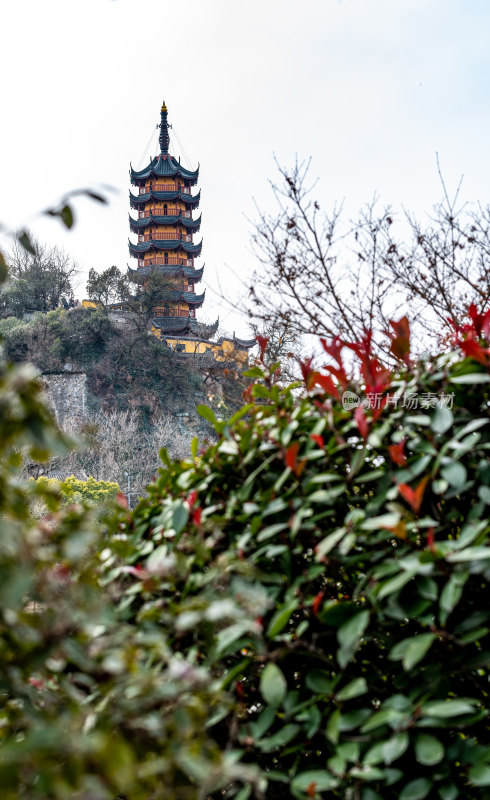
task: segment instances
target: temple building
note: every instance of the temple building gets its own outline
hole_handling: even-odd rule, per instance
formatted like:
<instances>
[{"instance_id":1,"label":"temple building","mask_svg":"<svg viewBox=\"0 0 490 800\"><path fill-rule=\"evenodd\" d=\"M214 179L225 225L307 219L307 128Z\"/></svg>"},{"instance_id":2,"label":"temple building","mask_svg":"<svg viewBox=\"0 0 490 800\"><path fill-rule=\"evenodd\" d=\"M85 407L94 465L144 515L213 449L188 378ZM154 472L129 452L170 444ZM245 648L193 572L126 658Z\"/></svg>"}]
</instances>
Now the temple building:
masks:
<instances>
[{"instance_id":1,"label":"temple building","mask_svg":"<svg viewBox=\"0 0 490 800\"><path fill-rule=\"evenodd\" d=\"M206 293L198 288L205 267L196 267L195 260L201 256L203 241L194 242L194 236L200 232L201 216L195 216L200 202L200 193L195 189L199 175L199 168L193 171L185 168L169 152L170 138L166 104L162 103L159 140L160 152L144 169L138 171L130 168L131 183L136 189L130 193L130 205L134 215L130 215L130 231L138 237L136 242L129 241L129 252L137 261L137 268L130 270L133 280L144 284L155 270L161 277L161 297L154 309L152 332L173 349L185 353L212 353L218 361L230 357L246 362L249 349L254 346L256 340L241 340L234 336L211 341L218 329L218 320L209 326L196 319L196 311L202 307Z\"/></svg>"}]
</instances>

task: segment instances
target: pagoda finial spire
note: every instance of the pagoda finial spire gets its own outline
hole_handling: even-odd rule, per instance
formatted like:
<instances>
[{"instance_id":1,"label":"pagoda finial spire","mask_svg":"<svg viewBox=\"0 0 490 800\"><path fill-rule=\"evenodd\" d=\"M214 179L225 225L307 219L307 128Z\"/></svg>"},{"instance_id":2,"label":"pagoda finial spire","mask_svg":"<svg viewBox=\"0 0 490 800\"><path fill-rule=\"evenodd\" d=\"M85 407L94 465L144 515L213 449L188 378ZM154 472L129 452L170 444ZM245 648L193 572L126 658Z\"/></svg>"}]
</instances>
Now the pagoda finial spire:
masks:
<instances>
[{"instance_id":1,"label":"pagoda finial spire","mask_svg":"<svg viewBox=\"0 0 490 800\"><path fill-rule=\"evenodd\" d=\"M168 130L169 126L167 120L167 108L164 100L161 109L161 113L160 134L159 139L160 147L160 151L162 155L167 155L169 146L169 134Z\"/></svg>"}]
</instances>

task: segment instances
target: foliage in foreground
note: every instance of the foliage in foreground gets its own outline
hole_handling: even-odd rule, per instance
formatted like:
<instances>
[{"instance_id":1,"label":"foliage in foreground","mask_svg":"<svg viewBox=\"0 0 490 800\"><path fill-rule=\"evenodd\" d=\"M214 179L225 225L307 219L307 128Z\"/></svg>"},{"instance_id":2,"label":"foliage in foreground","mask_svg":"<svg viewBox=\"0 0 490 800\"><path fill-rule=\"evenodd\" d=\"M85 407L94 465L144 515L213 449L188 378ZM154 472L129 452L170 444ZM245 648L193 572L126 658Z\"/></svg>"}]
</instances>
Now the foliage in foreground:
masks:
<instances>
[{"instance_id":1,"label":"foliage in foreground","mask_svg":"<svg viewBox=\"0 0 490 800\"><path fill-rule=\"evenodd\" d=\"M4 366L0 391L4 412L0 425L3 456L0 558L2 736L0 774L3 797L149 800L217 797L397 799L420 800L427 797L481 799L489 795L490 769L487 668L490 661L489 559L490 439L488 432L490 313L482 317L473 307L469 324L456 332L458 348L427 363L410 364L407 320L396 324L391 348L402 366L392 375L373 356L369 337L350 345L362 367L358 382L347 375L342 342L324 343L331 363L321 374L303 362L306 397L274 383L275 369L255 367L247 405L228 422L214 420L219 442L190 460L166 465L134 512L122 508L112 517L97 507L74 506L53 512L38 523L27 517L26 489L8 474L16 467L9 449L29 441L37 446L36 458L57 442L46 414L35 398L38 388L31 374ZM345 390L371 399L366 407L344 408L339 399Z\"/></svg>"},{"instance_id":2,"label":"foliage in foreground","mask_svg":"<svg viewBox=\"0 0 490 800\"><path fill-rule=\"evenodd\" d=\"M122 543L117 533L109 544L106 538L111 515L107 507L76 503L61 509L56 496L40 483L19 480L19 451L27 448L35 461L67 448L40 399L41 385L33 366L19 367L0 362L0 699L0 783L4 799L109 800L124 797L139 800L168 797L189 798L204 797L206 790L240 775L254 781L256 776L222 755L205 731L205 724L222 696L218 681L192 657L188 659L171 650L169 639L151 623L134 625L123 608L116 608L117 586L103 591L99 581L101 564L110 565ZM38 521L29 513L34 500L42 499L51 511ZM166 622L175 630L171 612Z\"/></svg>"},{"instance_id":3,"label":"foliage in foreground","mask_svg":"<svg viewBox=\"0 0 490 800\"><path fill-rule=\"evenodd\" d=\"M471 308L472 322L456 332L460 351L447 352L429 363L410 364L408 321L395 324L391 348L402 364L397 375L387 372L372 353L370 337L349 346L359 358L362 376L357 384L347 377L341 341L324 346L332 362L323 373L314 372L307 361L302 366L309 395L298 401L293 390L274 385L274 370L252 369L257 382L251 391L246 419L214 422L220 441L191 462L169 463L121 530L128 536L126 557L139 566L129 575L122 605L138 626L152 622L168 633L168 621L177 609L176 634L168 640L173 652L196 657L199 664L211 667L234 698L233 710L219 704L209 728L221 749L264 771L267 798L344 798L408 800L488 797L490 782L490 728L488 716L490 629L488 590L490 575L490 438L488 432L490 311L484 318ZM344 409L339 400L343 390L353 390L372 405ZM253 786L229 785L225 796L243 799L253 795ZM219 618L218 634L210 622Z\"/></svg>"}]
</instances>

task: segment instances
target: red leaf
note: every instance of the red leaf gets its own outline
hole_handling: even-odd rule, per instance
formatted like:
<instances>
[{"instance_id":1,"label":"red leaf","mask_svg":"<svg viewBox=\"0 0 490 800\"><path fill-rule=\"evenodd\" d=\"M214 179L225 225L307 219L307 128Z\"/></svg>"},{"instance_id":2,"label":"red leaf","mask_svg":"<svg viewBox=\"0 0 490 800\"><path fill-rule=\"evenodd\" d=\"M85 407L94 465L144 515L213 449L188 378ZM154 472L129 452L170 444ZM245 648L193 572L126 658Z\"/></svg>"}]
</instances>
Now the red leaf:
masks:
<instances>
[{"instance_id":1,"label":"red leaf","mask_svg":"<svg viewBox=\"0 0 490 800\"><path fill-rule=\"evenodd\" d=\"M309 356L305 361L299 360L299 364L302 374L304 380L306 385L307 390L310 390L313 386L315 382L315 375L317 374L312 368L312 364L313 358Z\"/></svg>"},{"instance_id":2,"label":"red leaf","mask_svg":"<svg viewBox=\"0 0 490 800\"><path fill-rule=\"evenodd\" d=\"M308 785L306 792L307 796L311 798L315 798L316 794L316 782L313 782Z\"/></svg>"},{"instance_id":3,"label":"red leaf","mask_svg":"<svg viewBox=\"0 0 490 800\"><path fill-rule=\"evenodd\" d=\"M337 368L328 364L323 367L336 377L343 389L345 389L349 382L346 374L344 368Z\"/></svg>"},{"instance_id":4,"label":"red leaf","mask_svg":"<svg viewBox=\"0 0 490 800\"><path fill-rule=\"evenodd\" d=\"M286 451L285 461L287 466L294 471L296 467L296 461L298 452L300 446L298 442L294 442Z\"/></svg>"},{"instance_id":5,"label":"red leaf","mask_svg":"<svg viewBox=\"0 0 490 800\"><path fill-rule=\"evenodd\" d=\"M406 362L408 358L410 351L410 340L405 337L398 336L392 339L390 347L390 351L395 355L395 357Z\"/></svg>"},{"instance_id":6,"label":"red leaf","mask_svg":"<svg viewBox=\"0 0 490 800\"><path fill-rule=\"evenodd\" d=\"M340 367L343 369L343 364L341 356L341 351L344 345L338 336L332 340L330 346L327 342L325 338L320 338L320 341L325 351L336 360Z\"/></svg>"},{"instance_id":7,"label":"red leaf","mask_svg":"<svg viewBox=\"0 0 490 800\"><path fill-rule=\"evenodd\" d=\"M193 512L193 518L192 516L193 521L196 526L200 526L201 522L202 508L198 507L200 508L196 508Z\"/></svg>"},{"instance_id":8,"label":"red leaf","mask_svg":"<svg viewBox=\"0 0 490 800\"><path fill-rule=\"evenodd\" d=\"M260 349L260 355L259 357L262 364L264 363L264 358L269 338L257 334L256 339Z\"/></svg>"},{"instance_id":9,"label":"red leaf","mask_svg":"<svg viewBox=\"0 0 490 800\"><path fill-rule=\"evenodd\" d=\"M403 483L398 485L399 492L406 501L417 515L420 509L426 485L429 480L429 476L425 476L414 491L408 484Z\"/></svg>"},{"instance_id":10,"label":"red leaf","mask_svg":"<svg viewBox=\"0 0 490 800\"><path fill-rule=\"evenodd\" d=\"M465 354L482 364L487 365L489 361L488 357L489 353L489 350L485 349L469 335L466 339L459 341L458 344Z\"/></svg>"},{"instance_id":11,"label":"red leaf","mask_svg":"<svg viewBox=\"0 0 490 800\"><path fill-rule=\"evenodd\" d=\"M120 573L129 574L139 579L140 580L144 580L150 576L149 572L140 566L124 566L120 568Z\"/></svg>"},{"instance_id":12,"label":"red leaf","mask_svg":"<svg viewBox=\"0 0 490 800\"><path fill-rule=\"evenodd\" d=\"M427 546L430 551L433 552L435 551L435 543L434 528L430 528L427 532Z\"/></svg>"},{"instance_id":13,"label":"red leaf","mask_svg":"<svg viewBox=\"0 0 490 800\"><path fill-rule=\"evenodd\" d=\"M29 684L33 686L37 689L40 690L44 689L45 686L44 679L37 679L31 676L28 680Z\"/></svg>"},{"instance_id":14,"label":"red leaf","mask_svg":"<svg viewBox=\"0 0 490 800\"><path fill-rule=\"evenodd\" d=\"M189 507L189 510L192 510L196 502L198 496L198 492L196 490L192 490L187 499L187 503Z\"/></svg>"},{"instance_id":15,"label":"red leaf","mask_svg":"<svg viewBox=\"0 0 490 800\"><path fill-rule=\"evenodd\" d=\"M389 320L390 324L394 330L395 336L410 339L410 327L408 317L404 316L398 321L393 320Z\"/></svg>"},{"instance_id":16,"label":"red leaf","mask_svg":"<svg viewBox=\"0 0 490 800\"><path fill-rule=\"evenodd\" d=\"M320 435L315 434L311 434L310 437L319 447L324 448L324 440L322 436Z\"/></svg>"},{"instance_id":17,"label":"red leaf","mask_svg":"<svg viewBox=\"0 0 490 800\"><path fill-rule=\"evenodd\" d=\"M387 446L390 457L394 463L400 466L405 466L407 459L404 453L405 439L403 439L400 443Z\"/></svg>"},{"instance_id":18,"label":"red leaf","mask_svg":"<svg viewBox=\"0 0 490 800\"><path fill-rule=\"evenodd\" d=\"M369 431L369 425L365 415L363 407L360 405L356 407L354 414L354 418L360 433L363 438L366 439Z\"/></svg>"},{"instance_id":19,"label":"red leaf","mask_svg":"<svg viewBox=\"0 0 490 800\"><path fill-rule=\"evenodd\" d=\"M116 503L121 507L125 509L128 509L128 500L125 494L119 491L116 497Z\"/></svg>"},{"instance_id":20,"label":"red leaf","mask_svg":"<svg viewBox=\"0 0 490 800\"><path fill-rule=\"evenodd\" d=\"M334 397L339 398L339 394L338 390L333 381L328 375L323 375L315 371L314 376L314 384L320 386L324 391L326 393Z\"/></svg>"},{"instance_id":21,"label":"red leaf","mask_svg":"<svg viewBox=\"0 0 490 800\"><path fill-rule=\"evenodd\" d=\"M320 591L315 597L312 604L312 610L314 615L317 615L324 596L324 591Z\"/></svg>"}]
</instances>

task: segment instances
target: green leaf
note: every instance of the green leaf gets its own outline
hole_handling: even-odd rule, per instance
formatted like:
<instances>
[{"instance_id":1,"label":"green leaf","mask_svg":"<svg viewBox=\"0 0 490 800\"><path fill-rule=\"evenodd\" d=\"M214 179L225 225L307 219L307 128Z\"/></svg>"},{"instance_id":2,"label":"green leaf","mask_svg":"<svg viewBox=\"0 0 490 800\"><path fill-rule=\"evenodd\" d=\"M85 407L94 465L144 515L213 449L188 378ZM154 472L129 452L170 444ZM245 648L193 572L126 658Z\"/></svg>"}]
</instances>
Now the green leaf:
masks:
<instances>
[{"instance_id":1,"label":"green leaf","mask_svg":"<svg viewBox=\"0 0 490 800\"><path fill-rule=\"evenodd\" d=\"M276 713L274 709L268 706L259 716L256 721L250 723L250 732L255 741L259 740L269 729L273 723L276 717Z\"/></svg>"},{"instance_id":2,"label":"green leaf","mask_svg":"<svg viewBox=\"0 0 490 800\"><path fill-rule=\"evenodd\" d=\"M407 638L397 643L392 649L389 654L389 659L393 661L402 660L404 669L408 671L424 657L436 637L435 633L424 633L416 636Z\"/></svg>"},{"instance_id":3,"label":"green leaf","mask_svg":"<svg viewBox=\"0 0 490 800\"><path fill-rule=\"evenodd\" d=\"M488 524L488 519L476 521L474 520L465 525L462 529L456 543L456 548L460 550L473 542L478 536L481 533L485 530Z\"/></svg>"},{"instance_id":4,"label":"green leaf","mask_svg":"<svg viewBox=\"0 0 490 800\"><path fill-rule=\"evenodd\" d=\"M441 407L437 406L432 417L431 427L434 432L438 434L443 434L450 428L453 423L454 418L450 409L446 407Z\"/></svg>"},{"instance_id":5,"label":"green leaf","mask_svg":"<svg viewBox=\"0 0 490 800\"><path fill-rule=\"evenodd\" d=\"M317 559L321 559L335 547L346 534L346 528L340 528L329 535L319 542L315 549L315 554Z\"/></svg>"},{"instance_id":6,"label":"green leaf","mask_svg":"<svg viewBox=\"0 0 490 800\"><path fill-rule=\"evenodd\" d=\"M416 570L407 570L382 583L377 594L377 599L380 600L404 587L414 576L416 574Z\"/></svg>"},{"instance_id":7,"label":"green leaf","mask_svg":"<svg viewBox=\"0 0 490 800\"><path fill-rule=\"evenodd\" d=\"M192 457L195 461L198 455L198 450L199 444L198 437L194 436L191 443L191 453Z\"/></svg>"},{"instance_id":8,"label":"green leaf","mask_svg":"<svg viewBox=\"0 0 490 800\"><path fill-rule=\"evenodd\" d=\"M326 671L320 670L309 670L306 674L306 686L312 691L319 694L329 694L332 692L333 682Z\"/></svg>"},{"instance_id":9,"label":"green leaf","mask_svg":"<svg viewBox=\"0 0 490 800\"><path fill-rule=\"evenodd\" d=\"M308 501L314 503L319 503L327 505L330 505L336 498L345 493L346 489L344 484L327 490L323 489L317 490L308 496Z\"/></svg>"},{"instance_id":10,"label":"green leaf","mask_svg":"<svg viewBox=\"0 0 490 800\"><path fill-rule=\"evenodd\" d=\"M189 512L187 505L179 501L175 505L172 515L172 526L177 534L183 529L186 524L188 520Z\"/></svg>"},{"instance_id":11,"label":"green leaf","mask_svg":"<svg viewBox=\"0 0 490 800\"><path fill-rule=\"evenodd\" d=\"M415 743L415 757L418 762L425 766L432 766L438 763L443 759L445 752L444 747L440 741L434 737L426 733L422 733L417 736Z\"/></svg>"},{"instance_id":12,"label":"green leaf","mask_svg":"<svg viewBox=\"0 0 490 800\"><path fill-rule=\"evenodd\" d=\"M450 784L445 784L439 787L439 795L442 800L456 800L459 796L459 790L457 786L453 783L448 783Z\"/></svg>"},{"instance_id":13,"label":"green leaf","mask_svg":"<svg viewBox=\"0 0 490 800\"><path fill-rule=\"evenodd\" d=\"M253 404L247 404L243 406L229 419L227 424L231 427L235 425L239 420L248 414L251 409L253 408Z\"/></svg>"},{"instance_id":14,"label":"green leaf","mask_svg":"<svg viewBox=\"0 0 490 800\"><path fill-rule=\"evenodd\" d=\"M370 612L365 610L358 613L339 628L337 632L337 637L340 647L337 653L337 659L339 664L343 669L352 658L360 643L360 640L369 623L370 617Z\"/></svg>"},{"instance_id":15,"label":"green leaf","mask_svg":"<svg viewBox=\"0 0 490 800\"><path fill-rule=\"evenodd\" d=\"M257 742L257 746L264 752L269 752L279 747L282 747L289 743L297 734L300 729L300 725L296 724L288 724L281 728L281 729L271 736L263 739Z\"/></svg>"},{"instance_id":16,"label":"green leaf","mask_svg":"<svg viewBox=\"0 0 490 800\"><path fill-rule=\"evenodd\" d=\"M267 636L273 637L280 633L286 625L294 611L298 608L299 600L295 600L281 608L273 615L267 630Z\"/></svg>"},{"instance_id":17,"label":"green leaf","mask_svg":"<svg viewBox=\"0 0 490 800\"><path fill-rule=\"evenodd\" d=\"M462 572L457 572L453 573L441 592L439 605L440 607L440 620L442 625L445 625L449 615L454 609L459 602L461 598L465 584L469 576L469 572L466 571Z\"/></svg>"},{"instance_id":18,"label":"green leaf","mask_svg":"<svg viewBox=\"0 0 490 800\"><path fill-rule=\"evenodd\" d=\"M475 764L469 771L469 777L472 784L476 786L490 786L490 765L486 764Z\"/></svg>"},{"instance_id":19,"label":"green leaf","mask_svg":"<svg viewBox=\"0 0 490 800\"><path fill-rule=\"evenodd\" d=\"M368 732L382 726L386 725L397 724L405 718L405 714L394 708L385 708L372 714L368 720L363 725L361 729L362 733Z\"/></svg>"},{"instance_id":20,"label":"green leaf","mask_svg":"<svg viewBox=\"0 0 490 800\"><path fill-rule=\"evenodd\" d=\"M216 651L218 655L222 655L225 652L231 652L229 649L232 644L240 642L242 636L255 632L253 621L245 619L237 622L221 630L216 638Z\"/></svg>"},{"instance_id":21,"label":"green leaf","mask_svg":"<svg viewBox=\"0 0 490 800\"><path fill-rule=\"evenodd\" d=\"M8 273L8 272L7 264L4 257L2 253L0 251L0 283L2 283L6 280Z\"/></svg>"},{"instance_id":22,"label":"green leaf","mask_svg":"<svg viewBox=\"0 0 490 800\"><path fill-rule=\"evenodd\" d=\"M457 384L477 384L486 383L490 382L490 375L482 372L474 373L450 377L450 382Z\"/></svg>"},{"instance_id":23,"label":"green leaf","mask_svg":"<svg viewBox=\"0 0 490 800\"><path fill-rule=\"evenodd\" d=\"M466 483L467 477L466 469L463 464L456 461L451 461L443 466L440 471L442 478L448 482L452 486L457 489L459 489Z\"/></svg>"},{"instance_id":24,"label":"green leaf","mask_svg":"<svg viewBox=\"0 0 490 800\"><path fill-rule=\"evenodd\" d=\"M339 701L343 701L362 695L368 691L367 683L364 677L360 677L353 680L340 690L341 691L336 692L336 699Z\"/></svg>"},{"instance_id":25,"label":"green leaf","mask_svg":"<svg viewBox=\"0 0 490 800\"><path fill-rule=\"evenodd\" d=\"M60 210L59 215L66 228L71 229L74 223L74 215L71 206L67 204Z\"/></svg>"},{"instance_id":26,"label":"green leaf","mask_svg":"<svg viewBox=\"0 0 490 800\"><path fill-rule=\"evenodd\" d=\"M280 668L275 663L269 663L264 669L261 675L260 684L260 691L266 703L274 708L279 707L283 701L287 692L287 682Z\"/></svg>"},{"instance_id":27,"label":"green leaf","mask_svg":"<svg viewBox=\"0 0 490 800\"><path fill-rule=\"evenodd\" d=\"M266 540L272 537L277 533L282 531L288 528L288 523L275 523L261 530L257 535L257 542L261 542Z\"/></svg>"},{"instance_id":28,"label":"green leaf","mask_svg":"<svg viewBox=\"0 0 490 800\"><path fill-rule=\"evenodd\" d=\"M400 520L400 514L397 512L390 512L377 517L366 519L361 525L362 530L368 530L366 531L395 528Z\"/></svg>"},{"instance_id":29,"label":"green leaf","mask_svg":"<svg viewBox=\"0 0 490 800\"><path fill-rule=\"evenodd\" d=\"M28 233L24 230L19 234L17 235L17 239L23 248L31 254L36 256L36 251L31 241Z\"/></svg>"},{"instance_id":30,"label":"green leaf","mask_svg":"<svg viewBox=\"0 0 490 800\"><path fill-rule=\"evenodd\" d=\"M388 739L382 746L382 750L384 763L389 765L401 757L408 747L409 743L409 736L407 732L403 731Z\"/></svg>"},{"instance_id":31,"label":"green leaf","mask_svg":"<svg viewBox=\"0 0 490 800\"><path fill-rule=\"evenodd\" d=\"M338 780L325 770L310 770L296 775L292 782L291 787L294 791L307 792L313 784L315 792L321 792L333 789L338 785Z\"/></svg>"},{"instance_id":32,"label":"green leaf","mask_svg":"<svg viewBox=\"0 0 490 800\"><path fill-rule=\"evenodd\" d=\"M84 195L89 198L101 204L107 204L108 202L107 198L101 194L91 189L83 189L78 191L78 193ZM112 188L107 185L106 184L106 188L108 189ZM118 190L113 189L114 192Z\"/></svg>"},{"instance_id":33,"label":"green leaf","mask_svg":"<svg viewBox=\"0 0 490 800\"><path fill-rule=\"evenodd\" d=\"M249 799L252 792L252 787L253 786L249 785L248 786L244 786L235 797L235 800L247 800Z\"/></svg>"},{"instance_id":34,"label":"green leaf","mask_svg":"<svg viewBox=\"0 0 490 800\"><path fill-rule=\"evenodd\" d=\"M196 408L198 414L213 425L215 425L217 421L216 417L212 409L205 405L197 405Z\"/></svg>"},{"instance_id":35,"label":"green leaf","mask_svg":"<svg viewBox=\"0 0 490 800\"><path fill-rule=\"evenodd\" d=\"M459 716L475 712L476 701L470 701L458 699L453 700L441 701L432 701L424 704L421 709L423 715L441 718L449 718L453 716Z\"/></svg>"},{"instance_id":36,"label":"green leaf","mask_svg":"<svg viewBox=\"0 0 490 800\"><path fill-rule=\"evenodd\" d=\"M478 488L478 494L480 498L485 504L490 505L490 487L483 485Z\"/></svg>"},{"instance_id":37,"label":"green leaf","mask_svg":"<svg viewBox=\"0 0 490 800\"><path fill-rule=\"evenodd\" d=\"M432 787L432 782L427 778L418 778L405 785L399 796L399 800L424 800L429 793Z\"/></svg>"},{"instance_id":38,"label":"green leaf","mask_svg":"<svg viewBox=\"0 0 490 800\"><path fill-rule=\"evenodd\" d=\"M458 551L453 551L446 556L446 560L452 563L460 563L473 561L475 562L490 558L490 547L477 546L475 547L471 547Z\"/></svg>"}]
</instances>

